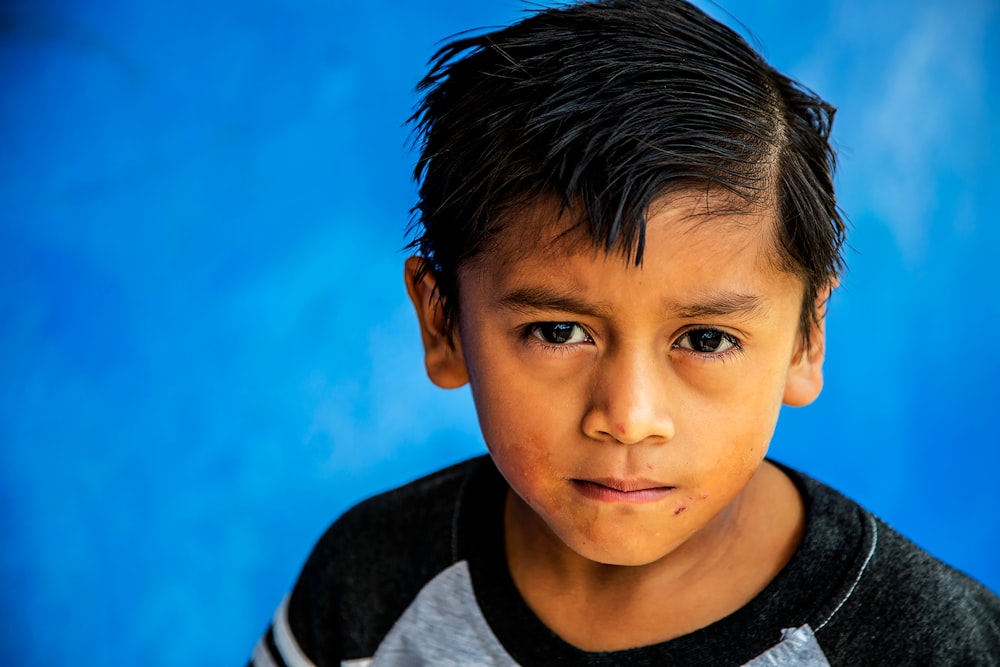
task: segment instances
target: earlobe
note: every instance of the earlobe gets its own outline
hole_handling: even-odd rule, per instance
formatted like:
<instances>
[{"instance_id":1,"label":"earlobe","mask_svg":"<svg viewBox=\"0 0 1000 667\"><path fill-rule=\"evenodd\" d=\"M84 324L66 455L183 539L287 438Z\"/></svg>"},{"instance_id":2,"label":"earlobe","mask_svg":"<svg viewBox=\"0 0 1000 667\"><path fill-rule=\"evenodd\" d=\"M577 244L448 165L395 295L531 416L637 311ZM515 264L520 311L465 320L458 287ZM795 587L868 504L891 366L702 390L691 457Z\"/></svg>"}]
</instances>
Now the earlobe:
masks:
<instances>
[{"instance_id":1,"label":"earlobe","mask_svg":"<svg viewBox=\"0 0 1000 667\"><path fill-rule=\"evenodd\" d=\"M448 389L461 387L468 382L468 376L458 336L450 336L446 330L441 301L436 286L436 281L432 271L426 267L426 260L418 257L411 257L406 260L404 267L404 277L408 294L414 306L418 320L425 353L425 366L428 377L437 386Z\"/></svg>"},{"instance_id":2,"label":"earlobe","mask_svg":"<svg viewBox=\"0 0 1000 667\"><path fill-rule=\"evenodd\" d=\"M815 307L819 318L811 327L808 346L801 342L797 354L789 368L783 399L784 404L794 407L802 407L815 401L823 387L823 364L825 357L825 326L826 304L834 285L830 285L820 291Z\"/></svg>"}]
</instances>

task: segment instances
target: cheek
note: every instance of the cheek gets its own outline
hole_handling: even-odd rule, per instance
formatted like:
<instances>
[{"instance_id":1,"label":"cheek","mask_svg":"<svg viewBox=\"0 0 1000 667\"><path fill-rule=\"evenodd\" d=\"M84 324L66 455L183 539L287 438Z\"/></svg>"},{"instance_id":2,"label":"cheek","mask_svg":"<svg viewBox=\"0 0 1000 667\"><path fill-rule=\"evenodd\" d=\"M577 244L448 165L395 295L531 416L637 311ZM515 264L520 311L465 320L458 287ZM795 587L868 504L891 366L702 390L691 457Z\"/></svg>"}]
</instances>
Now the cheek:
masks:
<instances>
[{"instance_id":1,"label":"cheek","mask_svg":"<svg viewBox=\"0 0 1000 667\"><path fill-rule=\"evenodd\" d=\"M767 453L777 421L780 406L770 399L769 390L764 396L749 394L745 400L731 402L724 406L716 406L711 410L700 413L692 428L700 427L702 431L684 442L691 447L691 461L694 465L696 478L700 480L693 498L684 498L678 507L680 516L700 506L715 507L728 503L737 492L742 489L760 466ZM702 498L701 493L709 494Z\"/></svg>"},{"instance_id":2,"label":"cheek","mask_svg":"<svg viewBox=\"0 0 1000 667\"><path fill-rule=\"evenodd\" d=\"M516 377L508 377L498 372L493 374L487 382L474 378L471 387L481 431L488 447L495 456L512 454L517 451L536 449L539 440L538 435L537 417L532 410L530 392L525 390L523 382L518 382Z\"/></svg>"},{"instance_id":3,"label":"cheek","mask_svg":"<svg viewBox=\"0 0 1000 667\"><path fill-rule=\"evenodd\" d=\"M545 447L541 436L531 430L520 431L488 432L484 429L488 449L497 467L511 486L530 504L544 499L545 491L542 481L553 473L554 461L553 454Z\"/></svg>"},{"instance_id":4,"label":"cheek","mask_svg":"<svg viewBox=\"0 0 1000 667\"><path fill-rule=\"evenodd\" d=\"M743 444L742 450L749 446L756 450L766 449L775 429L781 407L785 381L785 369L775 364L770 364L749 373L726 394L726 406L716 406L714 411L717 419L719 415L727 415L725 423L732 436Z\"/></svg>"},{"instance_id":5,"label":"cheek","mask_svg":"<svg viewBox=\"0 0 1000 667\"><path fill-rule=\"evenodd\" d=\"M527 496L538 497L544 494L544 480L558 477L561 459L559 443L568 442L572 437L565 431L571 424L561 407L546 401L546 393L510 372L510 368L494 369L487 379L484 375L473 379L472 390L483 438L496 465L511 486L525 499L531 501Z\"/></svg>"}]
</instances>

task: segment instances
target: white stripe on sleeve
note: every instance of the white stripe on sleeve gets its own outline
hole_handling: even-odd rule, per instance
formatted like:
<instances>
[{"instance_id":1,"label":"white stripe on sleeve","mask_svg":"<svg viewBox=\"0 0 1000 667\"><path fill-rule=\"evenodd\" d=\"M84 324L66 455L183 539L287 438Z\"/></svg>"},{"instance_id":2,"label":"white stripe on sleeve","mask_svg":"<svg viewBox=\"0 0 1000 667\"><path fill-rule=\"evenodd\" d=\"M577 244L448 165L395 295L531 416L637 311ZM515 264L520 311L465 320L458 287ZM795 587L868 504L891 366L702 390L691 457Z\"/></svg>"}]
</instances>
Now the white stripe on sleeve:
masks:
<instances>
[{"instance_id":1,"label":"white stripe on sleeve","mask_svg":"<svg viewBox=\"0 0 1000 667\"><path fill-rule=\"evenodd\" d=\"M290 628L287 613L290 595L286 596L276 612L272 623L272 627L275 644L282 658L288 667L316 667L314 663L305 655L295 640Z\"/></svg>"}]
</instances>

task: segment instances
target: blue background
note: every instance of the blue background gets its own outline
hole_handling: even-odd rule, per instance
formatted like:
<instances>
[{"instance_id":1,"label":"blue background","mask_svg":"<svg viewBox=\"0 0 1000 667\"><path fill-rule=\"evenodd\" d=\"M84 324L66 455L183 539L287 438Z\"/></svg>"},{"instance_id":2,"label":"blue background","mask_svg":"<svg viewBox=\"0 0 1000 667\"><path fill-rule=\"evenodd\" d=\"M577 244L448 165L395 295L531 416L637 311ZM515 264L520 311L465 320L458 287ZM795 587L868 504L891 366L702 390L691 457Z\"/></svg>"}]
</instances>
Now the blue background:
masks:
<instances>
[{"instance_id":1,"label":"blue background","mask_svg":"<svg viewBox=\"0 0 1000 667\"><path fill-rule=\"evenodd\" d=\"M312 0L125 1L5 0L0 12L0 660L23 665L194 665L241 664L321 531L343 508L365 496L482 450L468 393L438 391L423 377L417 330L401 285L403 232L414 197L405 121L415 100L412 90L438 40L466 28L510 22L525 7L511 0L360 3ZM769 59L840 107L835 132L841 153L840 202L854 223L849 273L831 308L827 389L816 405L783 414L771 454L845 490L937 555L1000 589L996 346L1000 132L997 128L1000 10L988 0L798 2L730 0L725 7L750 27Z\"/></svg>"}]
</instances>

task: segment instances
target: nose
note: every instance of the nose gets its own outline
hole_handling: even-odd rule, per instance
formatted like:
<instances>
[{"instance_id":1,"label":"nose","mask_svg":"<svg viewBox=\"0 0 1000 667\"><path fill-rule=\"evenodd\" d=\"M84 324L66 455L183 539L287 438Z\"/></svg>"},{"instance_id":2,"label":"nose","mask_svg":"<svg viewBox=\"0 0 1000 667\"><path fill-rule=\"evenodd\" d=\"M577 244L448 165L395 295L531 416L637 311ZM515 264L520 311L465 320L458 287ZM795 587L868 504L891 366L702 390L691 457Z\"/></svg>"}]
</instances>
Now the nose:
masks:
<instances>
[{"instance_id":1,"label":"nose","mask_svg":"<svg viewBox=\"0 0 1000 667\"><path fill-rule=\"evenodd\" d=\"M602 360L593 380L589 403L581 425L585 434L594 439L615 441L622 444L665 443L674 437L675 425L670 411L668 391L668 374L663 358L654 354L641 354L635 351L624 350Z\"/></svg>"}]
</instances>

